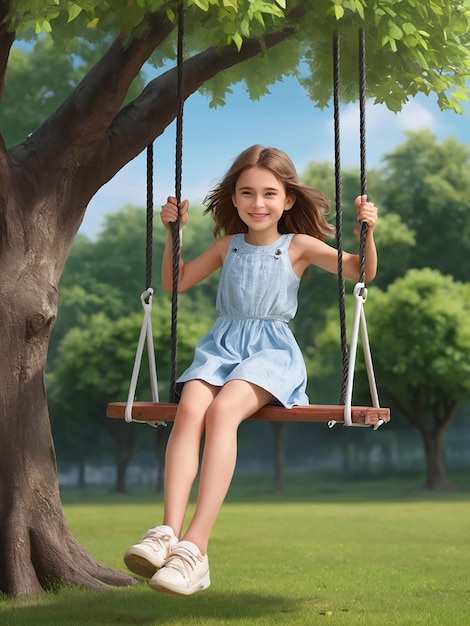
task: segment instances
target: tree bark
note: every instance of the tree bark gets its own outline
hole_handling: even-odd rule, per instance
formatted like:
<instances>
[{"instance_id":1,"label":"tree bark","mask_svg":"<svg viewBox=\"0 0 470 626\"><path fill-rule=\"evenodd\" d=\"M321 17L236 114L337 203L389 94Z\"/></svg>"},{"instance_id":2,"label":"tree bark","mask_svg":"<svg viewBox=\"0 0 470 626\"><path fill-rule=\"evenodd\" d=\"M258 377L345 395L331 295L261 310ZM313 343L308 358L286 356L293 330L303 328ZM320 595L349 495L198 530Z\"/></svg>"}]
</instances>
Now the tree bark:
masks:
<instances>
[{"instance_id":1,"label":"tree bark","mask_svg":"<svg viewBox=\"0 0 470 626\"><path fill-rule=\"evenodd\" d=\"M165 455L166 447L171 430L171 425L167 423L166 427L162 425L156 428L155 445L155 452L157 468L156 493L160 493L163 492L165 469Z\"/></svg>"},{"instance_id":2,"label":"tree bark","mask_svg":"<svg viewBox=\"0 0 470 626\"><path fill-rule=\"evenodd\" d=\"M408 398L408 401L392 396L394 402L409 421L418 431L422 439L425 453L425 465L426 479L422 489L433 491L450 491L455 490L455 486L448 478L444 460L444 447L445 437L457 410L457 404L450 398L438 397L433 403L429 400L424 389L417 388L413 398Z\"/></svg>"},{"instance_id":3,"label":"tree bark","mask_svg":"<svg viewBox=\"0 0 470 626\"><path fill-rule=\"evenodd\" d=\"M57 294L51 256L39 242L44 231L38 227L38 234L23 245L17 254L14 247L0 255L0 271L2 275L0 317L0 355L1 404L0 423L1 456L0 460L0 590L7 594L16 595L35 592L62 584L82 586L102 591L109 585L129 585L135 582L129 575L107 569L96 562L72 536L62 512L55 456L46 401L45 366L50 329L54 319L57 305ZM10 242L18 232L10 228Z\"/></svg>"},{"instance_id":4,"label":"tree bark","mask_svg":"<svg viewBox=\"0 0 470 626\"><path fill-rule=\"evenodd\" d=\"M455 490L455 487L448 478L444 461L443 448L444 435L441 429L440 431L429 433L421 433L425 452L426 464L426 480L423 486L423 490L440 491L448 491Z\"/></svg>"},{"instance_id":5,"label":"tree bark","mask_svg":"<svg viewBox=\"0 0 470 626\"><path fill-rule=\"evenodd\" d=\"M62 584L104 591L109 585L132 585L136 581L126 574L110 570L98 564L72 536L62 512L55 455L47 407L45 369L50 332L57 314L59 280L71 245L82 220L89 200L104 183L159 135L174 118L176 110L176 71L172 70L151 82L136 101L120 110L129 85L153 51L174 28L165 18L156 16L150 30L144 38L134 41L126 48L119 38L55 113L21 144L7 152L0 137L0 417L0 592L12 595L33 593ZM212 48L185 62L185 97L222 70L256 55L261 50L259 41L247 41L239 54L233 46L220 53ZM0 26L0 89L13 36ZM295 33L292 29L269 35L264 44L269 48ZM7 3L0 1L0 17Z\"/></svg>"},{"instance_id":6,"label":"tree bark","mask_svg":"<svg viewBox=\"0 0 470 626\"><path fill-rule=\"evenodd\" d=\"M127 470L136 450L137 436L137 430L134 428L129 428L129 424L124 422L119 425L117 430L113 430L113 437L116 442L116 481L114 489L116 493L124 494L127 493Z\"/></svg>"},{"instance_id":7,"label":"tree bark","mask_svg":"<svg viewBox=\"0 0 470 626\"><path fill-rule=\"evenodd\" d=\"M444 458L444 443L446 434L454 416L457 408L456 404L452 403L445 408L441 407L442 412L439 416L440 410L434 411L434 428L419 429L423 441L426 461L426 481L422 489L436 491L452 491L456 489L455 485L448 479Z\"/></svg>"}]
</instances>

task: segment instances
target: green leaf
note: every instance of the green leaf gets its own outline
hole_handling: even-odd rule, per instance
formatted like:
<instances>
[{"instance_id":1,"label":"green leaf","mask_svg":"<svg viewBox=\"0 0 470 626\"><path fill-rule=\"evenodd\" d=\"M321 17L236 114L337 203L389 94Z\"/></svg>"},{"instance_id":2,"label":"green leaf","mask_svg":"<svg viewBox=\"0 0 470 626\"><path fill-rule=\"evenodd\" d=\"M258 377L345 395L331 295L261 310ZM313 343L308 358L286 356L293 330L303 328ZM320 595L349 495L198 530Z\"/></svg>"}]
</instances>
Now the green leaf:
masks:
<instances>
[{"instance_id":1,"label":"green leaf","mask_svg":"<svg viewBox=\"0 0 470 626\"><path fill-rule=\"evenodd\" d=\"M198 8L199 7L202 10L207 12L209 9L209 1L207 0L194 0L194 2Z\"/></svg>"},{"instance_id":2,"label":"green leaf","mask_svg":"<svg viewBox=\"0 0 470 626\"><path fill-rule=\"evenodd\" d=\"M335 16L336 20L340 20L344 15L344 10L342 6L336 4L334 8Z\"/></svg>"},{"instance_id":3,"label":"green leaf","mask_svg":"<svg viewBox=\"0 0 470 626\"><path fill-rule=\"evenodd\" d=\"M76 4L70 3L69 2L68 9L68 22L70 22L77 18L81 13L83 8Z\"/></svg>"},{"instance_id":4,"label":"green leaf","mask_svg":"<svg viewBox=\"0 0 470 626\"><path fill-rule=\"evenodd\" d=\"M395 40L401 40L403 36L403 32L394 22L390 21L388 23L388 30L390 37L394 39Z\"/></svg>"},{"instance_id":5,"label":"green leaf","mask_svg":"<svg viewBox=\"0 0 470 626\"><path fill-rule=\"evenodd\" d=\"M355 3L356 9L359 15L363 20L365 19L364 8L360 0L356 0Z\"/></svg>"},{"instance_id":6,"label":"green leaf","mask_svg":"<svg viewBox=\"0 0 470 626\"><path fill-rule=\"evenodd\" d=\"M233 42L237 48L238 51L240 51L242 46L243 40L241 35L237 32L235 33L229 37L230 42L234 41Z\"/></svg>"},{"instance_id":7,"label":"green leaf","mask_svg":"<svg viewBox=\"0 0 470 626\"><path fill-rule=\"evenodd\" d=\"M417 29L416 30L416 26L413 23L409 22L405 22L402 24L402 28L405 34L408 35L415 33Z\"/></svg>"},{"instance_id":8,"label":"green leaf","mask_svg":"<svg viewBox=\"0 0 470 626\"><path fill-rule=\"evenodd\" d=\"M451 93L451 97L456 101L468 101L468 94L463 92L456 91L452 91Z\"/></svg>"}]
</instances>

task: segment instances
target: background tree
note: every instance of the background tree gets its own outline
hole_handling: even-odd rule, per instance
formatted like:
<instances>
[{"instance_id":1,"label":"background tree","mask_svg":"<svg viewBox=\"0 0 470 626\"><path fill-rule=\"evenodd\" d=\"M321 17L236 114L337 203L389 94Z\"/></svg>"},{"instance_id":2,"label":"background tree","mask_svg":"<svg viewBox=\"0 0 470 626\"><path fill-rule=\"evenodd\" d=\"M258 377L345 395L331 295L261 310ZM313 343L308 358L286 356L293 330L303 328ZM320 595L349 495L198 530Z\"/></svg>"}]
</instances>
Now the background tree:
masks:
<instances>
[{"instance_id":1,"label":"background tree","mask_svg":"<svg viewBox=\"0 0 470 626\"><path fill-rule=\"evenodd\" d=\"M106 419L106 406L111 399L126 400L142 321L142 313L136 313L112 321L103 314L97 314L89 320L86 328L73 328L61 341L57 360L53 371L48 378L53 403L52 407L54 436L61 434L61 439L65 440L71 423L75 424L73 448L78 456L75 460L83 463L87 451L94 456L96 448L89 448L86 444L90 432L105 430L116 443L116 477L115 490L119 493L126 493L126 470L137 448L138 430L121 420ZM163 400L168 396L171 346L171 314L169 300L160 298L154 301L152 318L160 392ZM194 350L195 341L208 330L210 323L206 317L194 316L190 305L183 303L179 316L178 352L180 366L183 370L191 362ZM136 395L138 399L151 399L150 383L147 362L144 354ZM78 423L82 433L76 433Z\"/></svg>"},{"instance_id":2,"label":"background tree","mask_svg":"<svg viewBox=\"0 0 470 626\"><path fill-rule=\"evenodd\" d=\"M58 319L53 332L48 360L49 371L48 381L52 427L55 440L60 441L69 461L75 461L83 470L86 460L97 455L97 445L90 445L90 438L98 431L105 431L115 443L116 480L115 491L126 492L126 470L138 447L138 436L141 431L119 421L104 419L109 400L126 400L143 315L139 296L145 288L145 210L127 205L121 210L107 216L95 242L81 236L75 240L60 282L61 303ZM157 220L154 230L153 281L155 293L153 308L153 324L161 399L168 398L171 347L170 336L170 297L161 290L161 259L166 233ZM193 289L190 303L187 295L181 295L179 305L179 366L183 369L189 365L195 340L207 330L214 315L215 294L205 295L214 279ZM212 239L208 225L211 221L196 209L192 211L191 228L185 235L185 254L196 257ZM138 393L141 398L151 399L148 368L145 356L140 374ZM155 433L166 437L167 433L160 430Z\"/></svg>"},{"instance_id":3,"label":"background tree","mask_svg":"<svg viewBox=\"0 0 470 626\"><path fill-rule=\"evenodd\" d=\"M384 164L377 190L378 200L387 210L400 216L401 221L416 238L416 246L408 248L406 259L408 266L417 268L430 267L451 275L457 280L468 280L470 272L470 146L458 142L456 138L449 138L439 143L428 130L417 132L409 132L407 141L392 153L384 157ZM398 262L395 254L394 263L387 264L388 282L394 278L389 272L395 268L395 277L402 275L403 264ZM384 253L390 254L387 246Z\"/></svg>"},{"instance_id":4,"label":"background tree","mask_svg":"<svg viewBox=\"0 0 470 626\"><path fill-rule=\"evenodd\" d=\"M3 95L10 51L17 32L51 31L55 42L65 44L76 36L97 41L101 35L116 37L94 66L54 111L29 136L7 151L3 138L0 142L0 302L0 327L5 331L0 337L2 401L0 416L0 474L3 478L0 505L0 591L14 595L41 591L60 582L102 590L109 584L132 584L132 577L104 568L88 555L70 533L61 508L54 451L49 422L44 379L49 335L57 313L58 285L65 261L90 199L105 182L156 138L176 116L176 70L169 70L152 80L134 100L122 106L133 82L150 57L157 65L173 56L176 3L147 0L136 3L73 2L62 0L53 3L21 0L0 0L0 95ZM250 95L260 95L267 85L287 72L295 73L300 58L306 59L312 75L308 81L313 99L321 105L328 103L331 85L329 63L322 62L334 29L341 31L344 55L344 98L354 97L356 45L350 31L367 22L370 93L396 110L414 93L436 91L440 106L456 108L468 75L468 0L435 0L431 6L404 1L377 7L375 0L343 1L313 9L310 0L298 0L284 10L284 0L267 0L261 4L184 0L186 23L185 98L210 80L214 103L223 100L230 82L244 78ZM261 53L266 57L262 74L239 65Z\"/></svg>"},{"instance_id":5,"label":"background tree","mask_svg":"<svg viewBox=\"0 0 470 626\"><path fill-rule=\"evenodd\" d=\"M437 271L426 268L421 270L411 270L402 278L398 279L384 292L379 292L373 287L374 306L370 308L368 318L370 322L370 339L374 346L374 360L377 376L381 383L382 401L389 402L418 430L423 442L426 460L426 479L424 488L434 490L445 490L451 487L446 472L443 453L443 445L446 434L459 406L470 400L470 327L468 323L470 312L470 285L452 281L452 277L440 275Z\"/></svg>"},{"instance_id":6,"label":"background tree","mask_svg":"<svg viewBox=\"0 0 470 626\"><path fill-rule=\"evenodd\" d=\"M461 327L463 320L457 310L464 316L468 306L465 295L468 284L455 283L455 288L447 294L447 280L438 271L460 276L470 252L468 234L470 226L467 193L470 172L467 146L450 139L438 144L433 136L427 132L409 133L408 140L385 158L385 166L374 175L374 191L382 213L375 234L379 254L379 272L374 284L386 290L387 298L377 296L379 292L372 286L366 307L374 361L383 359L376 372L382 404L393 407L393 429L400 426L400 415L420 433L426 458L426 488L441 489L448 487L443 451L445 435L458 407L466 401L466 383L459 387L469 360L464 360L465 340L456 350L445 343L454 339L443 320L448 319L449 326L455 324L457 342L462 340ZM320 370L324 377L317 402L326 401L324 393L330 393L340 381L338 323L338 315L335 307L324 312L326 322L307 353L309 378L314 381ZM355 378L356 404L367 404L371 401L367 385L360 376ZM440 377L441 388L432 374L432 364L442 352L440 365L450 377L456 379L452 385L445 375ZM436 268L432 281L423 269L422 282L418 280L419 274L408 273L404 284L398 279L410 268L424 267ZM398 382L392 374L392 363L401 368L403 379ZM403 302L407 297L414 312L409 319ZM397 297L397 305L389 303L401 287L403 300ZM436 311L435 301L440 299L446 312ZM432 392L433 384L440 399L435 407ZM463 372L457 375L459 359L465 361ZM456 303L446 306L444 300L451 297ZM421 353L421 360L412 360L418 349ZM364 370L359 356L357 371ZM431 332L435 334L432 344L427 338ZM416 298L421 298L421 305L416 307ZM350 461L350 455L345 455L346 466ZM410 296L411 289L416 289L417 295ZM346 317L352 319L352 310ZM453 363L451 354L458 360ZM420 376L418 383L413 379Z\"/></svg>"}]
</instances>

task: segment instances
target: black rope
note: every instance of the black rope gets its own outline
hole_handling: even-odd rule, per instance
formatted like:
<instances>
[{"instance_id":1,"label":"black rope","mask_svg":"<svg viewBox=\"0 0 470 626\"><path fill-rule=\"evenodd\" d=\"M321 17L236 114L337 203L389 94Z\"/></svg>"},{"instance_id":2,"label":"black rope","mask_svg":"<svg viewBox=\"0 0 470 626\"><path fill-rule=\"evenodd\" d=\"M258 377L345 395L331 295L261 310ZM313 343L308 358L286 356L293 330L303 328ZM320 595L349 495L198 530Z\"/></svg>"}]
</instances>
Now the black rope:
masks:
<instances>
[{"instance_id":1,"label":"black rope","mask_svg":"<svg viewBox=\"0 0 470 626\"><path fill-rule=\"evenodd\" d=\"M341 348L342 360L342 374L340 398L339 404L344 404L346 393L349 364L349 357L346 328L345 293L345 283L343 275L343 248L342 225L342 187L341 168L340 145L340 117L339 96L340 78L339 74L340 66L340 46L338 34L335 32L333 40L333 91L334 113L334 135L335 157L335 196L336 218L336 234L338 254L338 264L337 268L338 280L338 294L340 325Z\"/></svg>"},{"instance_id":2,"label":"black rope","mask_svg":"<svg viewBox=\"0 0 470 626\"><path fill-rule=\"evenodd\" d=\"M147 148L147 191L146 214L146 291L152 287L152 266L153 262L152 258L153 254L153 144L149 144Z\"/></svg>"},{"instance_id":3,"label":"black rope","mask_svg":"<svg viewBox=\"0 0 470 626\"><path fill-rule=\"evenodd\" d=\"M184 25L183 2L179 0L178 5L177 54L177 104L176 127L175 172L175 195L178 207L181 202L182 170L183 113L184 105L183 78L183 59ZM176 402L176 387L178 340L178 295L179 265L181 253L180 228L179 217L176 222L171 224L172 238L172 274L173 278L172 297L171 334L171 361L170 384L170 402Z\"/></svg>"},{"instance_id":4,"label":"black rope","mask_svg":"<svg viewBox=\"0 0 470 626\"><path fill-rule=\"evenodd\" d=\"M367 178L366 155L366 126L365 122L366 108L366 67L365 44L365 32L362 27L359 31L359 96L360 118L360 167L361 195L367 194ZM368 228L367 223L361 223L360 240L359 263L359 282L365 283L365 245Z\"/></svg>"}]
</instances>

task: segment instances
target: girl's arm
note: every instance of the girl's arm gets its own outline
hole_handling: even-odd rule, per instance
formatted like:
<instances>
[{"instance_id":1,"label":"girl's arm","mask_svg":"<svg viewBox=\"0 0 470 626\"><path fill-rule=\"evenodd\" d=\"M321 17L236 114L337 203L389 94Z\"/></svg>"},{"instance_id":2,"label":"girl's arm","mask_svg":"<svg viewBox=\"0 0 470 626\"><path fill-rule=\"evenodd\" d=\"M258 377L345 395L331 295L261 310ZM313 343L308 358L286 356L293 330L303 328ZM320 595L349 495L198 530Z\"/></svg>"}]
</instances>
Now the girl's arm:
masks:
<instances>
[{"instance_id":1,"label":"girl's arm","mask_svg":"<svg viewBox=\"0 0 470 626\"><path fill-rule=\"evenodd\" d=\"M179 262L178 292L183 292L204 279L220 267L223 263L229 243L230 237L225 237L216 240L204 253L189 262L184 262L181 255ZM168 293L172 293L173 283L172 260L172 236L170 224L178 219L178 211L175 197L169 197L167 202L163 207L160 215L162 223L167 229L167 234L162 262L162 281L164 290ZM186 224L188 217L188 200L181 202L179 215L181 228Z\"/></svg>"},{"instance_id":2,"label":"girl's arm","mask_svg":"<svg viewBox=\"0 0 470 626\"><path fill-rule=\"evenodd\" d=\"M296 235L293 240L291 261L294 269L298 276L302 276L307 267L312 264L332 273L337 273L338 255L337 250L324 242L307 235ZM373 230L377 221L377 209L373 203L367 201L367 195L356 197L355 204L359 223L365 222L369 225L365 243L365 283L370 282L375 277L377 269L377 253L374 240ZM343 275L347 278L358 281L359 277L359 255L343 252Z\"/></svg>"}]
</instances>

